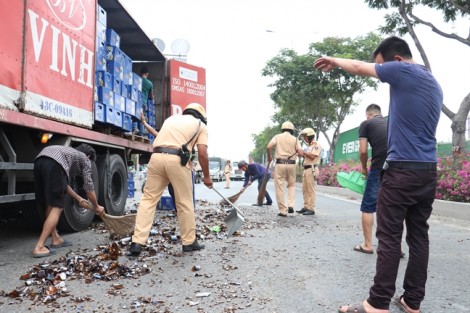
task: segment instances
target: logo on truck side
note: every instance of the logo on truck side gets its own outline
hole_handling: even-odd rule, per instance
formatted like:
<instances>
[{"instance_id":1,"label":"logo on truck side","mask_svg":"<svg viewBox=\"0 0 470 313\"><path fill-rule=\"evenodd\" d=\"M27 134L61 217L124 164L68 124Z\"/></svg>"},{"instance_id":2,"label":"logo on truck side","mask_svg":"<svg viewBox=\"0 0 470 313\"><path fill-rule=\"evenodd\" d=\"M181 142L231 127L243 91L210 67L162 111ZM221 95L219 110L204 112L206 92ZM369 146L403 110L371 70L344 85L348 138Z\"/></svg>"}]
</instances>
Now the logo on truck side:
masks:
<instances>
[{"instance_id":1,"label":"logo on truck side","mask_svg":"<svg viewBox=\"0 0 470 313\"><path fill-rule=\"evenodd\" d=\"M86 11L82 0L46 0L49 7L56 18L61 21L64 25L72 30L81 30L86 26L87 20Z\"/></svg>"}]
</instances>

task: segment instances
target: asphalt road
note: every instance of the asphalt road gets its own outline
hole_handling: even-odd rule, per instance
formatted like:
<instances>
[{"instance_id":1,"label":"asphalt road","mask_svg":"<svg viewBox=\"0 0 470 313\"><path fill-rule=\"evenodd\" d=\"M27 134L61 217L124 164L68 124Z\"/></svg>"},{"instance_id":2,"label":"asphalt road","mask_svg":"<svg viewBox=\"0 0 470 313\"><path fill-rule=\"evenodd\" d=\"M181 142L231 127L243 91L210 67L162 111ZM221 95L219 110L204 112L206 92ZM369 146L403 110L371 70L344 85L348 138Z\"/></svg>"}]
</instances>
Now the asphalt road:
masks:
<instances>
[{"instance_id":1,"label":"asphalt road","mask_svg":"<svg viewBox=\"0 0 470 313\"><path fill-rule=\"evenodd\" d=\"M74 242L73 246L58 250L58 254L48 260L31 258L31 252L38 234L21 227L21 221L9 220L0 230L0 312L287 312L337 312L338 306L359 301L367 297L374 273L376 256L353 252L352 247L362 241L362 232L360 224L359 199L351 196L342 197L320 194L317 200L317 213L314 217L292 214L286 218L277 217L277 207L253 207L257 194L255 186L249 187L235 204L246 214L246 222L235 236L227 238L223 230L218 234L206 230L214 226L223 226L224 209L218 205L220 197L200 183L195 189L198 200L197 213L198 234L202 234L207 249L182 255L180 241L173 242L165 236L165 231L178 225L169 212L158 211L155 229L159 234L150 238L158 249L144 252L141 259L126 258L124 246L117 261L120 265L134 269L133 274L107 280L98 278L90 273L67 276L60 287L68 291L51 302L39 293L45 287L38 282L26 287L26 281L18 279L23 274L49 268L67 257L85 256L96 259L103 254L103 248L112 242L100 223L94 224L94 228L79 233L65 234L65 238ZM453 312L470 312L470 300L468 289L470 278L470 221L433 215L430 220L431 253L426 298L420 311L426 313ZM241 189L241 182L231 182L231 189L224 189L225 182L215 183L215 188L228 197ZM14 290L24 291L25 287L38 292L36 297L27 296L9 297ZM402 293L401 283L408 258L404 258L400 268L396 296ZM129 199L128 209L135 208L141 193L136 192L135 199ZM299 188L296 193L296 210L302 206L302 196ZM269 182L268 189L274 200L273 183ZM392 305L389 312L398 313L398 309ZM100 264L109 264L107 259L99 259ZM405 253L408 247L403 243Z\"/></svg>"}]
</instances>

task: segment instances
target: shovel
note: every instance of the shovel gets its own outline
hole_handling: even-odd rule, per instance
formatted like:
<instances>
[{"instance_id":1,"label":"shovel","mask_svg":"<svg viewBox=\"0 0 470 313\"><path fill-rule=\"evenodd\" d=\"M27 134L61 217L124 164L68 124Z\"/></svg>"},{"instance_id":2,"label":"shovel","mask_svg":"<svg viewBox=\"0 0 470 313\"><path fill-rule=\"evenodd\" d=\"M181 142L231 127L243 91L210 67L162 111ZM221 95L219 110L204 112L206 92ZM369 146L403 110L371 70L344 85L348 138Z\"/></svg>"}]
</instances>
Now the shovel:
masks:
<instances>
[{"instance_id":1,"label":"shovel","mask_svg":"<svg viewBox=\"0 0 470 313\"><path fill-rule=\"evenodd\" d=\"M212 189L228 203L234 208L224 220L227 225L227 230L228 236L230 236L234 233L242 226L245 221L245 219L243 213L239 210L237 206L236 206L218 191L216 189L212 188Z\"/></svg>"}]
</instances>

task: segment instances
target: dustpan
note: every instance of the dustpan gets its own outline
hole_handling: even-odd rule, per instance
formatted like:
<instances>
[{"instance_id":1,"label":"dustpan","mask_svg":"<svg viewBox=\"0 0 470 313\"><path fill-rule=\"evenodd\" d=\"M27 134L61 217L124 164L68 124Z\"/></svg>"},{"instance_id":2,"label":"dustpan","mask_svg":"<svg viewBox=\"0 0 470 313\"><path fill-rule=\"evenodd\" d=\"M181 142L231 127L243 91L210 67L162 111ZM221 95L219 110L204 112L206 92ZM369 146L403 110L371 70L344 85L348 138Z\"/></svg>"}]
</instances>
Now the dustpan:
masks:
<instances>
[{"instance_id":1,"label":"dustpan","mask_svg":"<svg viewBox=\"0 0 470 313\"><path fill-rule=\"evenodd\" d=\"M361 172L355 171L351 171L353 172L338 172L337 175L337 180L339 184L343 187L360 194L364 194L366 181L363 174Z\"/></svg>"},{"instance_id":2,"label":"dustpan","mask_svg":"<svg viewBox=\"0 0 470 313\"><path fill-rule=\"evenodd\" d=\"M216 193L220 196L229 204L233 207L233 209L225 219L224 221L227 225L227 230L228 236L230 236L234 233L244 224L245 220L245 218L242 212L229 200L225 197L218 191L216 189L212 188Z\"/></svg>"}]
</instances>

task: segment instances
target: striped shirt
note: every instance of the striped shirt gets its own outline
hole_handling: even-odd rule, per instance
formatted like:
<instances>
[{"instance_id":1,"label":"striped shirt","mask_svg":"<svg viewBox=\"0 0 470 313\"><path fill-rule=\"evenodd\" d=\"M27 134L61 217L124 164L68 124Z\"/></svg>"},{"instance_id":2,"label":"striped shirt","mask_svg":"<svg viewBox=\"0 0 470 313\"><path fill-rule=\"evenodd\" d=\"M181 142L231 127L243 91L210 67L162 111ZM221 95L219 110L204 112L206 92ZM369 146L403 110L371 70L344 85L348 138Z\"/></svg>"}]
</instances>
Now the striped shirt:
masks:
<instances>
[{"instance_id":1,"label":"striped shirt","mask_svg":"<svg viewBox=\"0 0 470 313\"><path fill-rule=\"evenodd\" d=\"M48 157L54 160L61 165L68 177L69 181L77 176L82 176L84 183L83 187L85 191L94 191L94 187L92 179L92 173L91 162L89 158L83 153L75 149L74 148L56 145L52 145L44 148L38 155L36 159L40 157Z\"/></svg>"}]
</instances>

